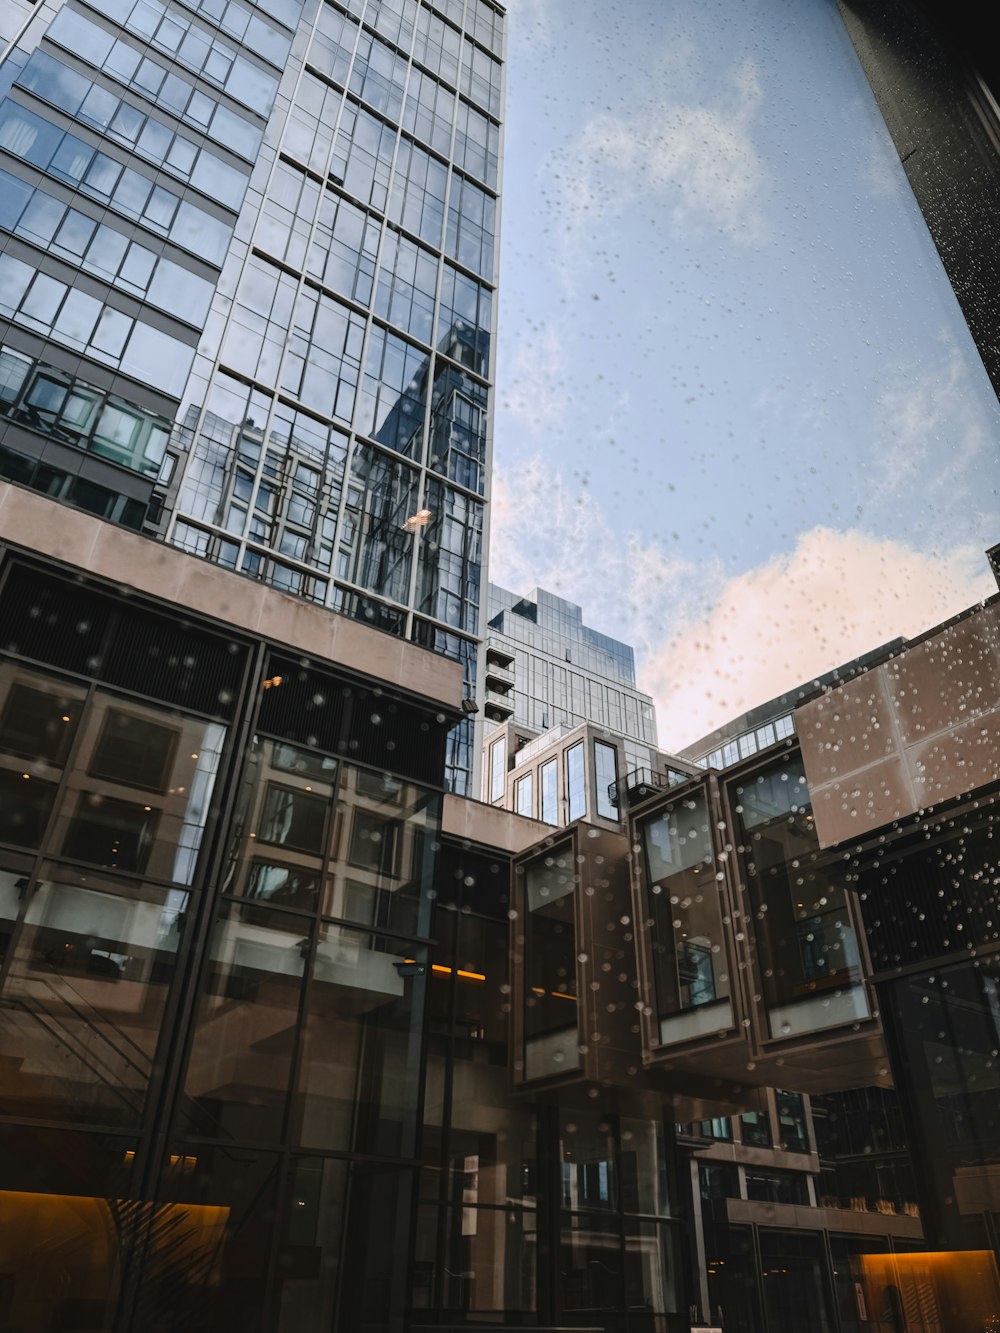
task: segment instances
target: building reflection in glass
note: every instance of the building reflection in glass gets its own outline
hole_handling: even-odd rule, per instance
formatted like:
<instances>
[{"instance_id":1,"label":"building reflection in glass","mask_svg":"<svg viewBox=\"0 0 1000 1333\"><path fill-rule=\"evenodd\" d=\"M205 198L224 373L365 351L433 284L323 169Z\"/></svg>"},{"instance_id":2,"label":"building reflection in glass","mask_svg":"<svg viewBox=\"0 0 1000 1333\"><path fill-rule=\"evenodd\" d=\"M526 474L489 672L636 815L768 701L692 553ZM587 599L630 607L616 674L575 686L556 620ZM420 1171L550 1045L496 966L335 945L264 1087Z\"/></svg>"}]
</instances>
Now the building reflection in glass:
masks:
<instances>
[{"instance_id":1,"label":"building reflection in glass","mask_svg":"<svg viewBox=\"0 0 1000 1333\"><path fill-rule=\"evenodd\" d=\"M730 791L738 822L739 840L745 849L746 882L755 916L755 934L767 1019L772 1037L798 1035L868 1018L870 1011L863 979L853 903L849 901L838 867L820 856L807 783L800 757L781 758L745 780L734 783Z\"/></svg>"},{"instance_id":2,"label":"building reflection in glass","mask_svg":"<svg viewBox=\"0 0 1000 1333\"><path fill-rule=\"evenodd\" d=\"M723 925L723 894L716 877L706 789L699 787L639 824L646 879L646 903L652 919L652 947L661 1043L666 1044L690 1039L731 1028L733 1021L728 960Z\"/></svg>"}]
</instances>

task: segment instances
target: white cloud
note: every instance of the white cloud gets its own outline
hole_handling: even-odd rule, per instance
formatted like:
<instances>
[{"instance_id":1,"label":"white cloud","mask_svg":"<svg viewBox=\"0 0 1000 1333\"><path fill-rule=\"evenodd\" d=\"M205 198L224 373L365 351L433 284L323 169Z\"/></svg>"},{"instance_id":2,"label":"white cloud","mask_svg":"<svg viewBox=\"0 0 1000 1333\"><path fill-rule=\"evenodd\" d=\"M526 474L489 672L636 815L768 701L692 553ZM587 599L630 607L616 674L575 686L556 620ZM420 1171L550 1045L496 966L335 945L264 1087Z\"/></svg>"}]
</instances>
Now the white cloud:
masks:
<instances>
[{"instance_id":1,"label":"white cloud","mask_svg":"<svg viewBox=\"0 0 1000 1333\"><path fill-rule=\"evenodd\" d=\"M733 72L728 86L712 104L661 97L629 114L600 113L587 123L567 159L556 166L562 183L563 215L571 235L604 214L616 214L651 194L659 197L675 225L687 224L719 231L738 244L754 244L766 234L762 203L764 173L750 133L763 96L754 62L747 58Z\"/></svg>"},{"instance_id":2,"label":"white cloud","mask_svg":"<svg viewBox=\"0 0 1000 1333\"><path fill-rule=\"evenodd\" d=\"M928 483L940 492L940 504L962 499L955 489L970 479L968 470L986 448L991 428L995 433L997 422L984 420L981 397L970 382L969 357L962 355L953 338L943 333L939 338L940 356L929 365L899 366L878 394L875 406L874 431L874 478L879 489L889 494L900 494L916 483L926 490Z\"/></svg>"},{"instance_id":3,"label":"white cloud","mask_svg":"<svg viewBox=\"0 0 1000 1333\"><path fill-rule=\"evenodd\" d=\"M886 132L880 129L871 134L867 150L860 163L862 179L875 198L890 198L900 195L906 179L901 163L891 140Z\"/></svg>"},{"instance_id":4,"label":"white cloud","mask_svg":"<svg viewBox=\"0 0 1000 1333\"><path fill-rule=\"evenodd\" d=\"M519 428L533 436L542 436L561 425L570 400L565 386L562 347L559 337L553 328L547 327L533 333L527 329L517 343L511 363L505 367L499 379L505 390L502 394L503 407L514 417Z\"/></svg>"},{"instance_id":5,"label":"white cloud","mask_svg":"<svg viewBox=\"0 0 1000 1333\"><path fill-rule=\"evenodd\" d=\"M536 45L541 43L548 44L553 36L552 0L507 0L508 27L513 39L524 40L530 39Z\"/></svg>"},{"instance_id":6,"label":"white cloud","mask_svg":"<svg viewBox=\"0 0 1000 1333\"><path fill-rule=\"evenodd\" d=\"M801 534L791 552L730 578L715 560L694 564L670 554L656 536L615 536L599 502L579 479L562 478L537 454L515 469L499 469L494 477L490 578L520 593L539 585L583 606L585 622L636 647L639 686L655 697L661 746L678 750L737 715L898 636L913 637L997 590L980 547L969 544L939 555L856 530L840 531L820 526Z\"/></svg>"},{"instance_id":7,"label":"white cloud","mask_svg":"<svg viewBox=\"0 0 1000 1333\"><path fill-rule=\"evenodd\" d=\"M997 590L980 549L961 546L944 555L927 554L895 541L878 539L862 532L816 527L801 535L793 551L727 581L704 613L683 621L645 658L639 681L656 699L661 746L679 749L735 716L898 636L912 637Z\"/></svg>"}]
</instances>

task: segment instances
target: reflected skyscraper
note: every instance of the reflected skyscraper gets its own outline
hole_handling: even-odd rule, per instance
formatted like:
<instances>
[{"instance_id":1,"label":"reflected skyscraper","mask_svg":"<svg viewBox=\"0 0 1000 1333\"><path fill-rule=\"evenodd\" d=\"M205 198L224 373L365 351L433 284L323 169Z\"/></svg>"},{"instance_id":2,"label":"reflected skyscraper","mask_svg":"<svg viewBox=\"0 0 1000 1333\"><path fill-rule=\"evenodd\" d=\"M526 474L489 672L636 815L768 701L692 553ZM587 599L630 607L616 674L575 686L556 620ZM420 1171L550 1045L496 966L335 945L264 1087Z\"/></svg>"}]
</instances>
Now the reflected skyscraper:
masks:
<instances>
[{"instance_id":1,"label":"reflected skyscraper","mask_svg":"<svg viewBox=\"0 0 1000 1333\"><path fill-rule=\"evenodd\" d=\"M504 14L487 0L260 0L109 0L24 6L17 0L6 16L0 89L0 475L282 590L435 650L462 663L469 697L476 692L484 510L488 502ZM472 722L453 732L447 761L450 785L465 791L473 768Z\"/></svg>"}]
</instances>

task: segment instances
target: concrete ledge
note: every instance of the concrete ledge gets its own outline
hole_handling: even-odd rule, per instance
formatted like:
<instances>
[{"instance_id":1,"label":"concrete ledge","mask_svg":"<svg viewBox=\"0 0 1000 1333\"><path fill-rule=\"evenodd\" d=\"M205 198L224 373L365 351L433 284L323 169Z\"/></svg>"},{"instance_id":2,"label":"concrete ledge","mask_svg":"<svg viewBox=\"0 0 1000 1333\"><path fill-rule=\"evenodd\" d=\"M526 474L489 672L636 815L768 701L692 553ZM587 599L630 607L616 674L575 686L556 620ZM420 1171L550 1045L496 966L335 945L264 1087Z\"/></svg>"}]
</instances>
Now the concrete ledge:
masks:
<instances>
[{"instance_id":1,"label":"concrete ledge","mask_svg":"<svg viewBox=\"0 0 1000 1333\"><path fill-rule=\"evenodd\" d=\"M547 835L557 835L559 830L551 826L481 802L448 794L444 798L442 829L444 834L484 846L493 847L511 854L516 854L538 842Z\"/></svg>"},{"instance_id":2,"label":"concrete ledge","mask_svg":"<svg viewBox=\"0 0 1000 1333\"><path fill-rule=\"evenodd\" d=\"M14 485L0 481L0 541L53 558L72 568L168 603L400 689L451 710L459 710L464 691L461 665L440 655L320 607L255 582L168 545L114 525Z\"/></svg>"}]
</instances>

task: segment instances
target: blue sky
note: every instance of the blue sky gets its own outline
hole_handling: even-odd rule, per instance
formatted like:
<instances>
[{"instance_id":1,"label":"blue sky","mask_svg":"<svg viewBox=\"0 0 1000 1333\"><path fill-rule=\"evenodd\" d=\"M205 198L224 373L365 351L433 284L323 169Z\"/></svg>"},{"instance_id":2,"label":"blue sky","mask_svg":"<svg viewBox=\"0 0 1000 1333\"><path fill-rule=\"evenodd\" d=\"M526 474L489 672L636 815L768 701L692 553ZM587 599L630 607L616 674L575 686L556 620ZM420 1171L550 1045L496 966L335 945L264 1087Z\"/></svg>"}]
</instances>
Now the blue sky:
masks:
<instances>
[{"instance_id":1,"label":"blue sky","mask_svg":"<svg viewBox=\"0 0 1000 1333\"><path fill-rule=\"evenodd\" d=\"M637 645L640 682L657 698L662 744L679 747L733 714L895 635L916 633L996 589L981 552L1000 538L996 494L1000 410L832 0L511 0L495 440L496 467L491 576L509 587L545 586L583 604L586 621Z\"/></svg>"}]
</instances>

